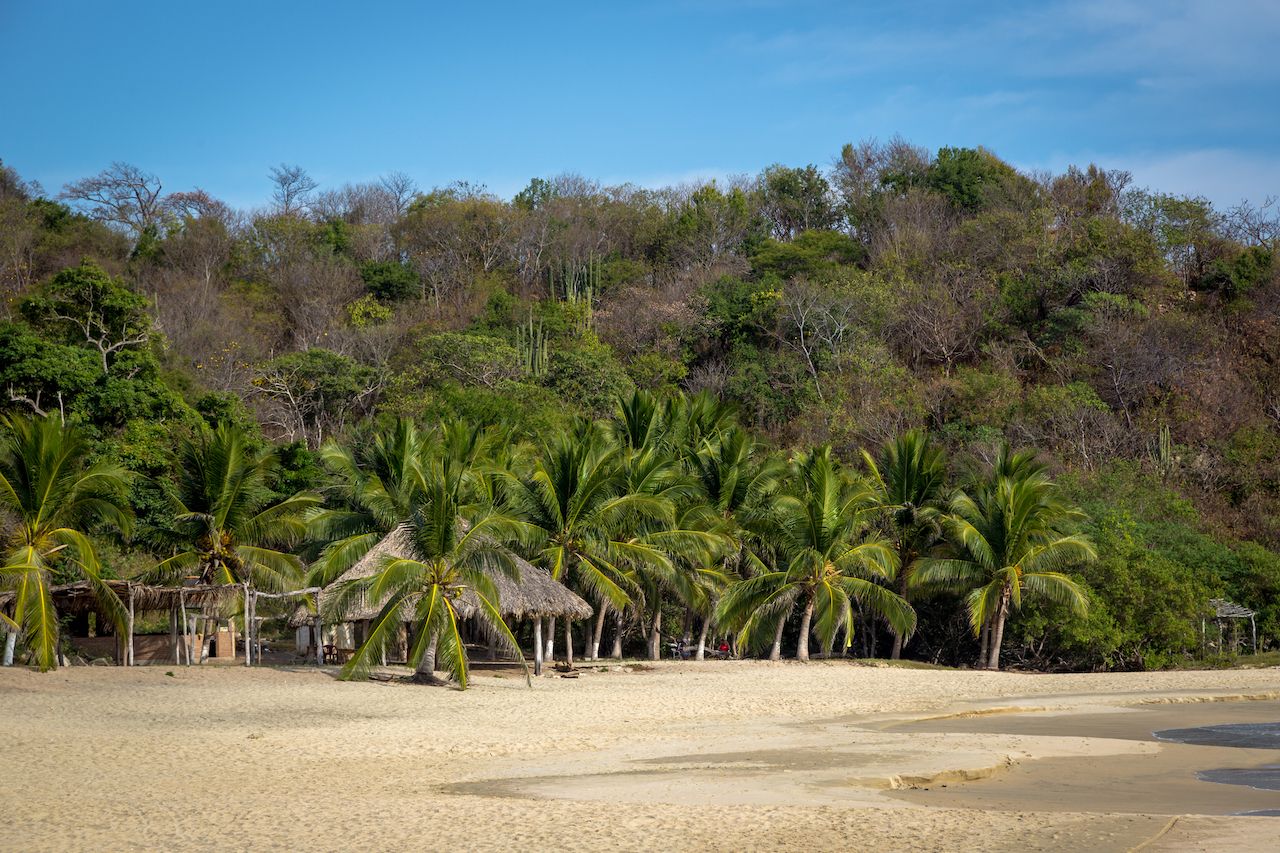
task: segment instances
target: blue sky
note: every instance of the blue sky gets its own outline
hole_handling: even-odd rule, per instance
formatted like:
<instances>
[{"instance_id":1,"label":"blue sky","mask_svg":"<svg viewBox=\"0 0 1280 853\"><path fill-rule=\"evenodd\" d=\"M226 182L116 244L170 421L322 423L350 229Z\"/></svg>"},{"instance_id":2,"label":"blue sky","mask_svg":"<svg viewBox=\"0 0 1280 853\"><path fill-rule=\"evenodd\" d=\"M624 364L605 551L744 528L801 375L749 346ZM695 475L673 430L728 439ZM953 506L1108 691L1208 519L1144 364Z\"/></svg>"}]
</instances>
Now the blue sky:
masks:
<instances>
[{"instance_id":1,"label":"blue sky","mask_svg":"<svg viewBox=\"0 0 1280 853\"><path fill-rule=\"evenodd\" d=\"M168 190L202 188L241 207L266 201L268 167L283 162L301 164L324 186L369 179L394 169L409 173L424 187L467 178L508 196L533 178L572 170L608 182L662 183L757 171L771 163L828 165L844 142L899 134L922 146L985 145L1020 167L1056 169L1090 162L1133 171L1140 185L1209 197L1221 205L1280 193L1280 4L1272 0L941 3L729 2L460 3L80 2L0 0L0 158L52 192L119 159L159 174Z\"/></svg>"}]
</instances>

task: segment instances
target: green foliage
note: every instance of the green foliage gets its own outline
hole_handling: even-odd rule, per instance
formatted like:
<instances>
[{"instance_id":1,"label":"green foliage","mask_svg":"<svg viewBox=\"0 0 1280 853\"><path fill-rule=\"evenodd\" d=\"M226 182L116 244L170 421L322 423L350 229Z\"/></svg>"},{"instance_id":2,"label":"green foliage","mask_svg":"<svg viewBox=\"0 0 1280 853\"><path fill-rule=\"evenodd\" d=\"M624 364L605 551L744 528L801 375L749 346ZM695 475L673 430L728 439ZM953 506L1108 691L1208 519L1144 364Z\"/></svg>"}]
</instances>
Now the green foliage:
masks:
<instances>
[{"instance_id":1,"label":"green foliage","mask_svg":"<svg viewBox=\"0 0 1280 853\"><path fill-rule=\"evenodd\" d=\"M956 148L945 147L940 150L924 176L924 185L945 196L956 206L970 210L976 210L986 204L993 191L1003 183L1016 177L1016 172L989 152L982 149Z\"/></svg>"},{"instance_id":2,"label":"green foliage","mask_svg":"<svg viewBox=\"0 0 1280 853\"><path fill-rule=\"evenodd\" d=\"M1197 289L1219 292L1227 300L1247 295L1271 276L1274 268L1274 254L1263 246L1251 246L1230 258L1218 258L1211 262L1205 273L1196 280L1194 285Z\"/></svg>"},{"instance_id":3,"label":"green foliage","mask_svg":"<svg viewBox=\"0 0 1280 853\"><path fill-rule=\"evenodd\" d=\"M543 383L568 405L581 412L599 416L611 410L616 399L630 393L634 384L609 348L603 344L588 342L583 346L565 350L557 350L551 354Z\"/></svg>"},{"instance_id":4,"label":"green foliage","mask_svg":"<svg viewBox=\"0 0 1280 853\"><path fill-rule=\"evenodd\" d=\"M420 296L422 292L422 285L416 272L404 264L394 261L377 262L371 260L361 265L360 274L371 296L385 303L393 303Z\"/></svg>"},{"instance_id":5,"label":"green foliage","mask_svg":"<svg viewBox=\"0 0 1280 853\"><path fill-rule=\"evenodd\" d=\"M865 248L845 234L832 231L809 230L801 232L792 240L784 242L769 238L761 241L752 249L751 260L753 271L758 278L773 276L784 280L800 276L810 278L837 271L842 267L861 263L866 257Z\"/></svg>"}]
</instances>

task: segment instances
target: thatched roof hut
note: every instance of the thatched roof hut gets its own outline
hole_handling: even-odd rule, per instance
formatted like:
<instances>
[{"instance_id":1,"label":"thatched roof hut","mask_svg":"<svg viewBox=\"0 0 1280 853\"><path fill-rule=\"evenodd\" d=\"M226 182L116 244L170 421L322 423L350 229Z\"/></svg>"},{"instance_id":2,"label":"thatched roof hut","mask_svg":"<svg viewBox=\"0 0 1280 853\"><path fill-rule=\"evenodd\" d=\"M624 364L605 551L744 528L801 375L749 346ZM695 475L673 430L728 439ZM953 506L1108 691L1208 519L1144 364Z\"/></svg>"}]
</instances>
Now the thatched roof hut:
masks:
<instances>
[{"instance_id":1,"label":"thatched roof hut","mask_svg":"<svg viewBox=\"0 0 1280 853\"><path fill-rule=\"evenodd\" d=\"M591 605L541 569L517 557L518 580L496 571L487 573L498 593L497 608L503 617L514 619L553 617L580 620L590 617L594 612ZM339 577L334 586L374 575L387 557L412 558L414 551L407 526L401 525L393 530L378 543L358 562ZM343 614L344 621L357 622L376 618L385 602L371 602L362 598ZM473 614L478 606L473 593L467 591L454 603L464 618ZM300 606L290 617L289 624L295 627L314 623L316 614ZM403 609L403 621L413 621L414 617L411 603L406 603ZM325 593L321 592L319 604L323 614Z\"/></svg>"},{"instance_id":2,"label":"thatched roof hut","mask_svg":"<svg viewBox=\"0 0 1280 853\"><path fill-rule=\"evenodd\" d=\"M172 610L184 606L195 609L209 608L215 609L241 595L243 590L242 586L207 585L168 587L152 586L128 580L109 579L103 582L127 605L132 598L136 612ZM104 615L95 590L86 580L50 587L50 593L56 610L63 615L92 612ZM0 606L6 606L13 600L14 592L0 593Z\"/></svg>"}]
</instances>

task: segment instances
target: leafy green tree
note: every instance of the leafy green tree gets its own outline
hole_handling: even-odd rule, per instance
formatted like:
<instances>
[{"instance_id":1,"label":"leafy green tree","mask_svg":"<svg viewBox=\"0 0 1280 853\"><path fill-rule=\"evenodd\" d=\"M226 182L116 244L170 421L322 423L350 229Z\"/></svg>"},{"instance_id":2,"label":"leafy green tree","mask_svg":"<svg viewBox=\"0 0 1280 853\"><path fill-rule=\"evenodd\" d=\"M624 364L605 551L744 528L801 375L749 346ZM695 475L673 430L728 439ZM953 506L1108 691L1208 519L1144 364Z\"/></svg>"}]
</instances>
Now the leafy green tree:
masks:
<instances>
[{"instance_id":1,"label":"leafy green tree","mask_svg":"<svg viewBox=\"0 0 1280 853\"><path fill-rule=\"evenodd\" d=\"M782 629L786 618L798 604L802 611L796 660L809 660L809 634L815 632L824 649L831 649L837 633L843 629L847 648L852 639L854 602L887 621L895 632L910 635L915 628L915 614L907 601L882 584L891 581L897 569L895 552L888 543L874 534L870 523L876 506L872 491L840 471L829 447L820 447L798 457L791 467L796 491L778 496L751 521L755 533L769 548L761 557L757 574L728 588L719 605L717 619L738 632L747 645L758 645L773 631L772 659L779 658Z\"/></svg>"},{"instance_id":2,"label":"leafy green tree","mask_svg":"<svg viewBox=\"0 0 1280 853\"><path fill-rule=\"evenodd\" d=\"M11 613L0 617L8 633L5 665L11 664L13 648L19 632L41 672L57 668L58 617L49 591L59 578L76 577L87 581L109 622L120 631L128 618L119 599L106 583L90 534L97 525L110 525L125 534L133 521L124 499L129 476L122 468L105 462L89 463L89 443L79 427L63 424L57 416L34 419L11 416L0 421L0 503L8 519L4 563L0 570L0 588L14 595Z\"/></svg>"},{"instance_id":3,"label":"leafy green tree","mask_svg":"<svg viewBox=\"0 0 1280 853\"><path fill-rule=\"evenodd\" d=\"M953 588L966 593L971 627L980 640L982 659L988 668L999 669L1005 623L1011 611L1020 608L1024 594L1036 595L1083 612L1087 607L1087 596L1078 583L1062 571L1095 560L1097 554L1087 537L1067 530L1083 520L1083 513L1063 502L1032 453L1010 453L1006 446L999 455L987 480L976 485L969 494L959 492L951 501L948 531L959 556L923 559L917 572L920 582Z\"/></svg>"},{"instance_id":4,"label":"leafy green tree","mask_svg":"<svg viewBox=\"0 0 1280 853\"><path fill-rule=\"evenodd\" d=\"M248 583L262 590L281 591L301 581L302 563L291 550L305 535L305 514L321 503L318 495L302 493L279 499L270 488L271 478L279 463L274 450L256 447L242 429L221 423L215 429L201 429L196 437L182 441L170 496L174 530L173 555L163 560L148 574L151 581L178 584L193 575L203 583L222 584Z\"/></svg>"},{"instance_id":5,"label":"leafy green tree","mask_svg":"<svg viewBox=\"0 0 1280 853\"><path fill-rule=\"evenodd\" d=\"M819 230L831 227L837 219L830 186L820 170L812 164L802 168L793 168L776 164L765 169L760 178L763 214L768 221L773 235L782 240L789 240L804 231L812 229Z\"/></svg>"},{"instance_id":6,"label":"leafy green tree","mask_svg":"<svg viewBox=\"0 0 1280 853\"><path fill-rule=\"evenodd\" d=\"M421 284L416 273L410 268L401 263L394 261L377 262L371 261L363 264L360 269L361 276L370 294L383 302L398 302L421 295Z\"/></svg>"}]
</instances>

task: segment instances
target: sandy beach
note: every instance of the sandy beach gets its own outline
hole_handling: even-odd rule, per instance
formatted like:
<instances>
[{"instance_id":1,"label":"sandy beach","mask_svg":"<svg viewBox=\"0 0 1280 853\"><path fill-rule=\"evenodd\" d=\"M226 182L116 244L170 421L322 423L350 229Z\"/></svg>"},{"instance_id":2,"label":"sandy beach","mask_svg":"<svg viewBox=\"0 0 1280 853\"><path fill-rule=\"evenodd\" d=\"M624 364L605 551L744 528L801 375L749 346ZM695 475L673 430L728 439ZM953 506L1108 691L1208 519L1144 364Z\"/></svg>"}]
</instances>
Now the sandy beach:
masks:
<instances>
[{"instance_id":1,"label":"sandy beach","mask_svg":"<svg viewBox=\"0 0 1280 853\"><path fill-rule=\"evenodd\" d=\"M72 668L45 675L15 669L0 671L0 723L5 733L0 788L4 848L17 850L678 849L1157 850L1274 849L1280 818L1231 816L1230 812L1280 806L1280 794L1184 778L1219 759L1192 746L1162 744L1147 738L1148 724L1266 718L1280 697L1280 670L1058 675L939 671L818 663L720 662L587 671L577 679L537 678L532 691L510 673L480 673L466 693L390 683L348 684L319 671L219 667ZM1124 796L1124 784L1136 773L1182 779L1166 796ZM1047 779L1076 792L1045 789Z\"/></svg>"}]
</instances>

